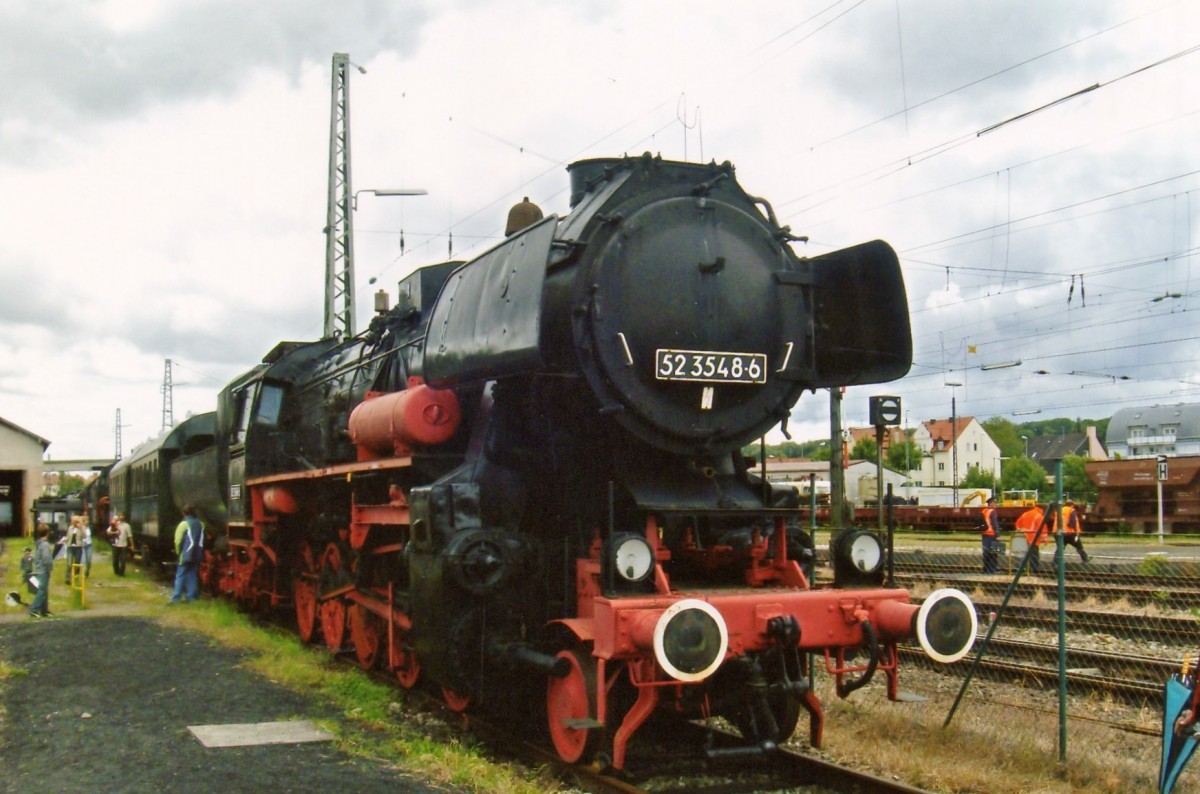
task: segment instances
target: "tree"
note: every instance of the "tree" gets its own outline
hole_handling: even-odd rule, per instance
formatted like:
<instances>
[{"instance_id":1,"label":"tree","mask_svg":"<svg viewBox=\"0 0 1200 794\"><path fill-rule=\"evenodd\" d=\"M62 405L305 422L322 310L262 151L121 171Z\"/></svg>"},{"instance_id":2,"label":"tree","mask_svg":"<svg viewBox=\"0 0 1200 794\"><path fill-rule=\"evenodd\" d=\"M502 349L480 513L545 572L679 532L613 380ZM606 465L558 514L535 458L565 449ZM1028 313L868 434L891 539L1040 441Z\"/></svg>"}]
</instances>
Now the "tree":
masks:
<instances>
[{"instance_id":1,"label":"tree","mask_svg":"<svg viewBox=\"0 0 1200 794\"><path fill-rule=\"evenodd\" d=\"M1094 503L1098 495L1098 488L1086 474L1085 465L1087 461L1086 457L1074 455L1068 455L1063 458L1063 488L1065 492L1078 501L1090 502Z\"/></svg>"},{"instance_id":2,"label":"tree","mask_svg":"<svg viewBox=\"0 0 1200 794\"><path fill-rule=\"evenodd\" d=\"M824 440L803 441L805 442L787 441L773 445L767 445L766 451L768 456L780 459L808 458L813 459L828 459L828 442ZM759 460L760 450L760 444L756 442L742 448L743 455L755 460ZM825 451L823 457L818 453L823 447Z\"/></svg>"},{"instance_id":3,"label":"tree","mask_svg":"<svg viewBox=\"0 0 1200 794\"><path fill-rule=\"evenodd\" d=\"M966 476L959 483L960 488L981 488L995 490L997 485L992 472L983 470L978 465L972 465L968 469Z\"/></svg>"},{"instance_id":4,"label":"tree","mask_svg":"<svg viewBox=\"0 0 1200 794\"><path fill-rule=\"evenodd\" d=\"M992 440L1000 449L1000 454L1005 457L1014 458L1024 454L1025 448L1021 435L1029 435L1023 432L1012 422L1002 417L992 417L981 422L981 424Z\"/></svg>"},{"instance_id":5,"label":"tree","mask_svg":"<svg viewBox=\"0 0 1200 794\"><path fill-rule=\"evenodd\" d=\"M59 474L58 489L59 495L64 495L76 493L81 491L87 483L83 477L73 474L64 473Z\"/></svg>"},{"instance_id":6,"label":"tree","mask_svg":"<svg viewBox=\"0 0 1200 794\"><path fill-rule=\"evenodd\" d=\"M878 449L876 441L870 438L863 438L856 442L850 453L850 459L875 461L877 457Z\"/></svg>"},{"instance_id":7,"label":"tree","mask_svg":"<svg viewBox=\"0 0 1200 794\"><path fill-rule=\"evenodd\" d=\"M1001 491L1020 490L1038 490L1044 500L1048 488L1045 470L1038 464L1026 457L1020 456L1006 462L1003 467L1001 487Z\"/></svg>"},{"instance_id":8,"label":"tree","mask_svg":"<svg viewBox=\"0 0 1200 794\"><path fill-rule=\"evenodd\" d=\"M910 438L906 438L903 442L890 444L886 453L885 460L886 465L893 470L907 473L912 469L920 469L921 463L921 451L918 445Z\"/></svg>"}]
</instances>

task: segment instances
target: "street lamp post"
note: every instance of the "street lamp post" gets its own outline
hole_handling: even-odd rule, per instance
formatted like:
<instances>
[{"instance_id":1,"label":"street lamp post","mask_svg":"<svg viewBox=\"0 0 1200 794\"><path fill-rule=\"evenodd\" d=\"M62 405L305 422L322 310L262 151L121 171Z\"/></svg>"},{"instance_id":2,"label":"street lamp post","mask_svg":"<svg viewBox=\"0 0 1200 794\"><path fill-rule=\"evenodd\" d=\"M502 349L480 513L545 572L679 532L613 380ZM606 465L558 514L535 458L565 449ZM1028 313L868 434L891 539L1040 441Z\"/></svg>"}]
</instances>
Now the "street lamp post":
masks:
<instances>
[{"instance_id":1,"label":"street lamp post","mask_svg":"<svg viewBox=\"0 0 1200 794\"><path fill-rule=\"evenodd\" d=\"M366 193L372 194L376 196L418 196L427 195L427 190L423 189L361 189L353 192L352 203L352 209L357 210L357 199L359 194Z\"/></svg>"},{"instance_id":2,"label":"street lamp post","mask_svg":"<svg viewBox=\"0 0 1200 794\"><path fill-rule=\"evenodd\" d=\"M911 463L910 459L911 443L908 433L908 409L905 410L904 434L904 438L906 458L906 501L911 502Z\"/></svg>"},{"instance_id":3,"label":"street lamp post","mask_svg":"<svg viewBox=\"0 0 1200 794\"><path fill-rule=\"evenodd\" d=\"M1025 457L1028 458L1028 443L1029 439L1028 436L1022 435L1021 438L1023 440L1024 444L1025 453Z\"/></svg>"},{"instance_id":4,"label":"street lamp post","mask_svg":"<svg viewBox=\"0 0 1200 794\"><path fill-rule=\"evenodd\" d=\"M365 193L380 197L407 197L428 195L427 190L416 188L386 188L382 189L361 189L353 192L351 199L351 215L357 211L357 201L359 195ZM377 312L387 310L388 299L385 292L381 290L375 296L375 308ZM354 286L353 279L353 254L347 257L348 287L352 290ZM354 303L351 299L350 308L349 332L353 334L354 324ZM347 226L349 230L348 238L352 240L353 228L352 216ZM403 253L403 227L401 233L401 250ZM375 278L371 277L370 283L375 284Z\"/></svg>"}]
</instances>

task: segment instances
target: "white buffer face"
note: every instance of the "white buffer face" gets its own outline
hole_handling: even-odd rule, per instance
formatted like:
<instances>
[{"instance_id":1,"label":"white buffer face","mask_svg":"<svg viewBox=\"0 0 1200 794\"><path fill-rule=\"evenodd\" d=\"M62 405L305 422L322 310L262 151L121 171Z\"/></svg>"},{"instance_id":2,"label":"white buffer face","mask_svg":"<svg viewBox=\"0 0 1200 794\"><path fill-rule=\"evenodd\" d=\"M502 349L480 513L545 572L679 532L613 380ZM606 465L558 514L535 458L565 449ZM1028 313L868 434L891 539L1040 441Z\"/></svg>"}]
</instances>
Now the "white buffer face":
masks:
<instances>
[{"instance_id":1,"label":"white buffer face","mask_svg":"<svg viewBox=\"0 0 1200 794\"><path fill-rule=\"evenodd\" d=\"M660 617L656 625L653 640L656 659L664 671L676 680L684 682L701 681L713 674L724 660L728 647L728 628L719 611L709 603L698 599L684 599L671 605Z\"/></svg>"},{"instance_id":2,"label":"white buffer face","mask_svg":"<svg viewBox=\"0 0 1200 794\"><path fill-rule=\"evenodd\" d=\"M925 598L917 614L916 626L918 642L931 659L946 664L957 661L965 656L973 646L978 629L978 621L973 604L967 596L957 589L945 588L936 591Z\"/></svg>"}]
</instances>

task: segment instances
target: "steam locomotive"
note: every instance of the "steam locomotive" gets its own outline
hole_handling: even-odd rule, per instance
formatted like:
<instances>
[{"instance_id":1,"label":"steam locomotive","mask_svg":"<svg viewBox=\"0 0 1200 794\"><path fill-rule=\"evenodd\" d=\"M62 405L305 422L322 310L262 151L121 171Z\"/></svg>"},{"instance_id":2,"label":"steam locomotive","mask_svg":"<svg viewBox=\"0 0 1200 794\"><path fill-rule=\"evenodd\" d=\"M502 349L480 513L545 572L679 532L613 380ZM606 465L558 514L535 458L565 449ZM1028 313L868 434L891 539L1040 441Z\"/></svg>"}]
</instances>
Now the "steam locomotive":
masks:
<instances>
[{"instance_id":1,"label":"steam locomotive","mask_svg":"<svg viewBox=\"0 0 1200 794\"><path fill-rule=\"evenodd\" d=\"M894 251L880 240L812 258L797 256L768 202L743 191L730 164L672 162L648 155L574 162L569 214L546 216L527 200L512 208L505 240L475 259L424 266L400 282L396 306L381 306L367 330L353 338L281 343L221 392L215 412L187 419L141 458L153 493L134 498L136 460L112 471L114 506L125 508L143 537L166 538L184 503L194 504L211 533L202 581L250 609L293 608L300 636L354 652L361 666L387 668L405 688L426 681L452 706L527 714L535 702L548 740L567 763L594 760L624 769L630 741L650 717L726 716L743 732L746 747L712 752L768 752L790 736L806 710L813 745L822 741L823 707L808 682L810 659L822 658L842 697L882 672L890 698L897 698L897 643L915 637L934 660L954 661L968 652L977 628L973 604L957 590L939 591L916 606L903 590L883 586L884 551L875 533L851 528L833 540L834 585L814 587L811 539L796 526L796 491L773 487L740 452L745 444L782 424L804 390L893 380L911 366L911 339L903 281Z\"/></svg>"}]
</instances>

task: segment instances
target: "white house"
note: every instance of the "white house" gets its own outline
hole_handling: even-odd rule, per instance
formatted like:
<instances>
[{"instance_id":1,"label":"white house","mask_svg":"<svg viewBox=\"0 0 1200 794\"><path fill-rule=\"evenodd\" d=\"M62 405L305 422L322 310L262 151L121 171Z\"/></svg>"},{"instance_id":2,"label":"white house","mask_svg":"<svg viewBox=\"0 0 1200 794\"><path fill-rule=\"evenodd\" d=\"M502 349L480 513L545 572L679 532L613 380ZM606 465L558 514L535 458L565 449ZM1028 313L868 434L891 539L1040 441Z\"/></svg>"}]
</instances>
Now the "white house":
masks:
<instances>
[{"instance_id":1,"label":"white house","mask_svg":"<svg viewBox=\"0 0 1200 794\"><path fill-rule=\"evenodd\" d=\"M959 416L952 419L940 419L924 422L914 430L913 441L922 451L921 467L910 472L914 485L929 485L952 486L956 483L961 483L972 466L996 476L1000 475L1002 467L1000 449L977 420L970 416ZM957 475L954 469L957 461Z\"/></svg>"}]
</instances>

